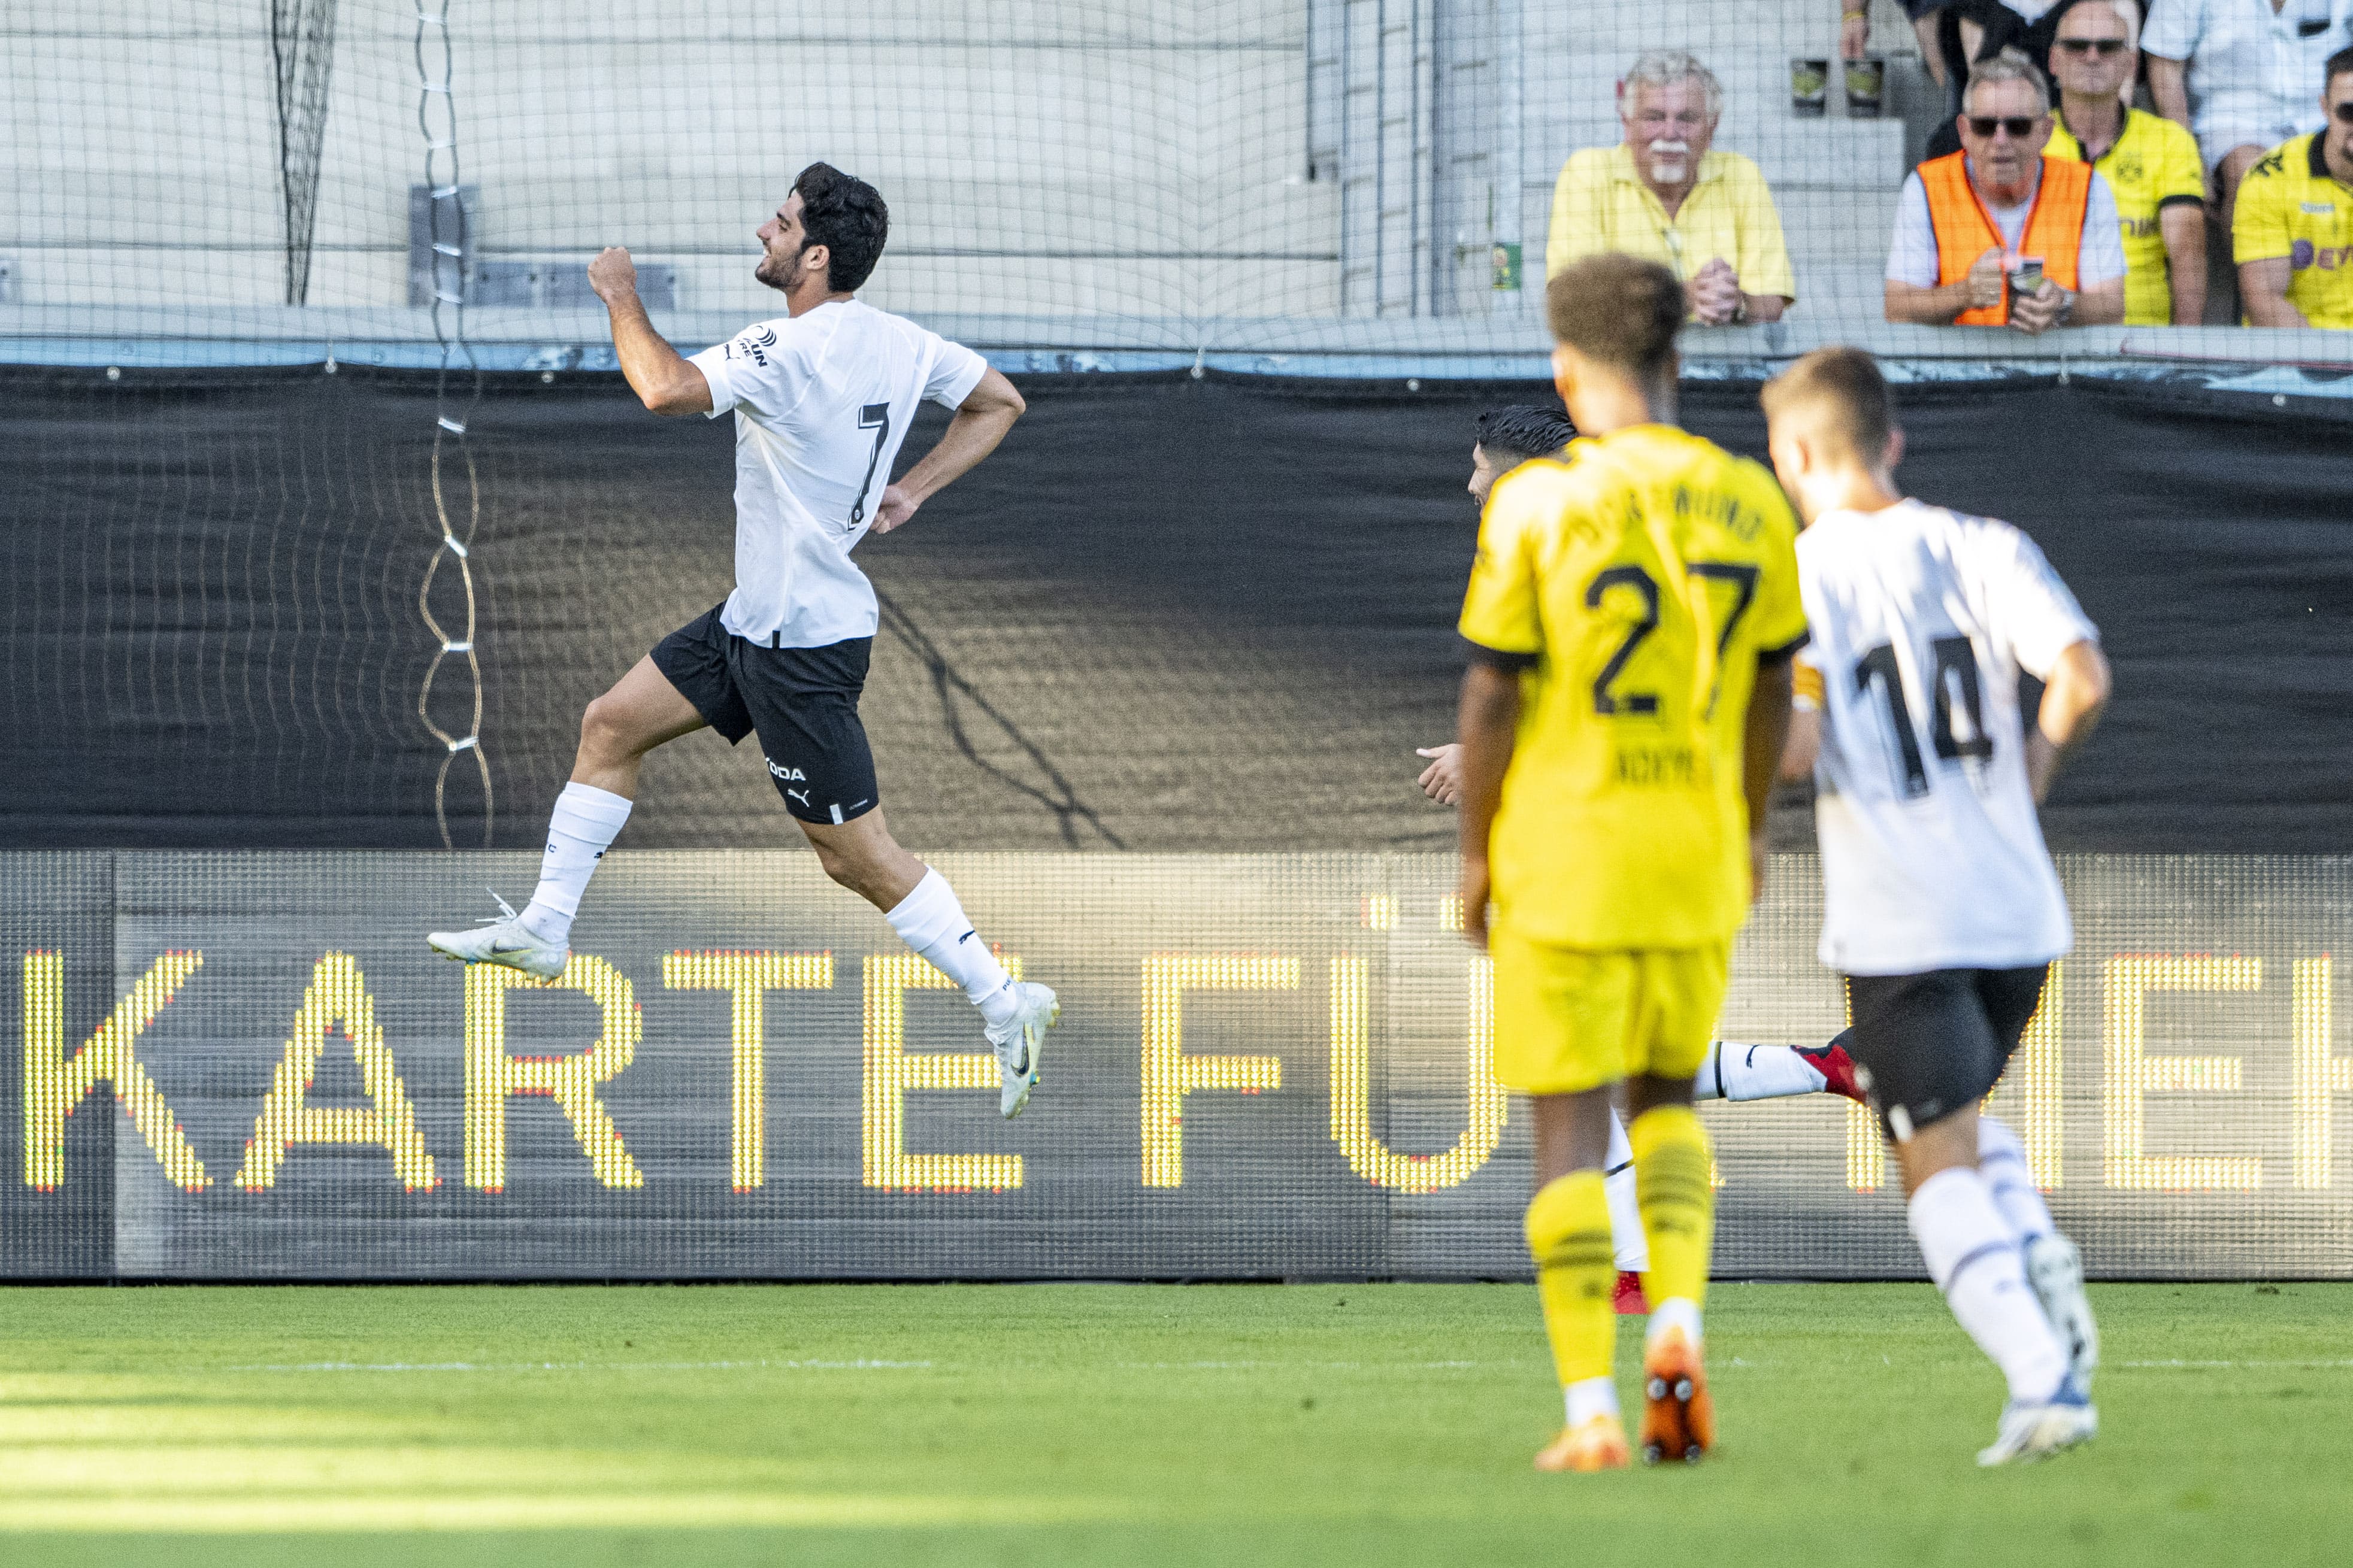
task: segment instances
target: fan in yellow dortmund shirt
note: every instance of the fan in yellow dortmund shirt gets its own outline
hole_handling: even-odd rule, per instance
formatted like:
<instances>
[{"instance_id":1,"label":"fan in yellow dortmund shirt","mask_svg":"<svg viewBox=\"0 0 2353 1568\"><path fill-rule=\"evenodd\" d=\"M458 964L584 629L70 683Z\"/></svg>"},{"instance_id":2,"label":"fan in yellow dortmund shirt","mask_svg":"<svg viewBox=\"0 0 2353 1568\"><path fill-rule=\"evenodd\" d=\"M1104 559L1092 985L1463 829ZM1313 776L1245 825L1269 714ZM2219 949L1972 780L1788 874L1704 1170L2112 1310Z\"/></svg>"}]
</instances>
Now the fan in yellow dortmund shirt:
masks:
<instances>
[{"instance_id":1,"label":"fan in yellow dortmund shirt","mask_svg":"<svg viewBox=\"0 0 2353 1568\"><path fill-rule=\"evenodd\" d=\"M2131 326L2202 322L2206 287L2205 173L2198 143L2188 128L2127 105L2128 87L2138 70L2137 33L2140 11L2126 0L2091 0L2056 8L2056 31L2046 58L2057 90L2056 127L2043 153L2047 158L2091 162L2113 193L2126 267L2124 321Z\"/></svg>"},{"instance_id":2,"label":"fan in yellow dortmund shirt","mask_svg":"<svg viewBox=\"0 0 2353 1568\"><path fill-rule=\"evenodd\" d=\"M1492 491L1460 628L1473 648L1461 703L1461 837L1466 927L1482 939L1492 891L1496 1076L1535 1097L1539 1189L1525 1220L1569 1421L1539 1468L1599 1470L1630 1458L1611 1379L1614 1268L1603 1183L1611 1086L1623 1079L1651 1268L1643 1446L1654 1457L1694 1458L1713 1443L1713 1416L1701 1366L1701 1317L1712 1230L1709 1147L1689 1100L1725 986L1730 942L1748 907L1757 837L1790 715L1790 657L1806 638L1794 560L1795 518L1769 474L1671 426L1683 289L1657 263L1609 254L1572 264L1547 286L1556 377L1581 439L1561 459L1524 464Z\"/></svg>"},{"instance_id":3,"label":"fan in yellow dortmund shirt","mask_svg":"<svg viewBox=\"0 0 2353 1568\"><path fill-rule=\"evenodd\" d=\"M2327 131L2286 142L2257 163L2242 186L2234 223L2234 248L2248 319L2256 325L2353 328L2353 59L2331 82L2332 122Z\"/></svg>"},{"instance_id":4,"label":"fan in yellow dortmund shirt","mask_svg":"<svg viewBox=\"0 0 2353 1568\"><path fill-rule=\"evenodd\" d=\"M2177 300L2165 228L2169 222L2179 226L2184 256L2195 245L2199 305L2202 311L2204 237L2203 210L2205 178L2197 144L2190 133L2172 121L2136 109L2123 110L2123 130L2113 143L2092 163L2110 184L2116 201L2126 265L2126 325L2173 324ZM2044 153L2049 157L2085 161L2084 144L2061 120Z\"/></svg>"}]
</instances>

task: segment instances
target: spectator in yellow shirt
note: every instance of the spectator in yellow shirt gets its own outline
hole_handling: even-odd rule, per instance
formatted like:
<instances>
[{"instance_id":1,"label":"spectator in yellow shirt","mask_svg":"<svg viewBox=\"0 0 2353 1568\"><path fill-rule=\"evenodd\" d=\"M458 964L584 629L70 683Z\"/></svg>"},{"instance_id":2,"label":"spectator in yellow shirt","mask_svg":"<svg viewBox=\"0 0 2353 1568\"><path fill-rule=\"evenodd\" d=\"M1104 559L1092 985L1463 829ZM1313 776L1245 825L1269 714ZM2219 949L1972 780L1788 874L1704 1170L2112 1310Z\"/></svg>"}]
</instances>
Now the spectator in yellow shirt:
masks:
<instances>
[{"instance_id":1,"label":"spectator in yellow shirt","mask_svg":"<svg viewBox=\"0 0 2353 1568\"><path fill-rule=\"evenodd\" d=\"M2353 47L2327 59L2322 105L2328 117L2325 130L2274 147L2253 168L2241 186L2233 230L2234 253L2248 321L2254 326L2353 328Z\"/></svg>"},{"instance_id":2,"label":"spectator in yellow shirt","mask_svg":"<svg viewBox=\"0 0 2353 1568\"><path fill-rule=\"evenodd\" d=\"M1692 320L1704 324L1778 320L1797 296L1778 214L1759 169L1746 157L1710 148L1722 110L1722 89L1715 77L1692 55L1675 51L1646 51L1617 89L1624 141L1617 146L1577 151L1565 163L1556 186L1546 262L1548 279L1587 256L1617 251L1667 266L1682 285Z\"/></svg>"},{"instance_id":3,"label":"spectator in yellow shirt","mask_svg":"<svg viewBox=\"0 0 2353 1568\"><path fill-rule=\"evenodd\" d=\"M2126 267L2124 323L2201 325L2207 285L2204 171L2197 142L2189 131L2170 121L2127 106L2121 94L2137 73L2138 12L2133 0L2072 0L2059 21L2047 61L2061 95L2058 127L2046 149L2047 156L2088 162L2106 179L2114 195Z\"/></svg>"}]
</instances>

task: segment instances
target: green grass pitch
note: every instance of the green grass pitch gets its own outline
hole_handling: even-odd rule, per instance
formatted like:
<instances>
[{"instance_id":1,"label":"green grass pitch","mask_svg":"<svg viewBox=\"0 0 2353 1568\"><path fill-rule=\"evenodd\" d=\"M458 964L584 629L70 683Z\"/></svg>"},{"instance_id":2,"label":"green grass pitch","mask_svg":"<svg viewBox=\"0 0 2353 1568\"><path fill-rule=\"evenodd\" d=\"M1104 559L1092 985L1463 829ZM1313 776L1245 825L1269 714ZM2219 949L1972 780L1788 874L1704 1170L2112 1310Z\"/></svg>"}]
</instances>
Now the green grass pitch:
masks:
<instances>
[{"instance_id":1,"label":"green grass pitch","mask_svg":"<svg viewBox=\"0 0 2353 1568\"><path fill-rule=\"evenodd\" d=\"M2106 1337L2098 1442L2037 1468L1980 1473L1971 1456L1990 1436L2000 1385L1925 1285L1718 1286L1708 1316L1723 1445L1705 1465L1595 1478L1535 1476L1527 1463L1560 1415L1529 1288L1504 1285L14 1289L0 1291L0 1562L11 1563L1439 1563L1849 1564L2293 1563L2353 1561L2343 1513L2353 1490L2353 1285L2095 1286Z\"/></svg>"}]
</instances>

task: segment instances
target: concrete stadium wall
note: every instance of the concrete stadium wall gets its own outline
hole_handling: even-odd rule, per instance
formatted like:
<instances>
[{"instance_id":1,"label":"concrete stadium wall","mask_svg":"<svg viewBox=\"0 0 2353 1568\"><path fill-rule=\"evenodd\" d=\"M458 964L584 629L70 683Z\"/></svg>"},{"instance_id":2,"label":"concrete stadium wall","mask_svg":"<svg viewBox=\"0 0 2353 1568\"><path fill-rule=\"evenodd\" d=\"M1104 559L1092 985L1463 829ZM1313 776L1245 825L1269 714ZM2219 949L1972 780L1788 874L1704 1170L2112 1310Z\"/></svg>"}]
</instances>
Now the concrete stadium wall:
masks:
<instances>
[{"instance_id":1,"label":"concrete stadium wall","mask_svg":"<svg viewBox=\"0 0 2353 1568\"><path fill-rule=\"evenodd\" d=\"M1690 47L1724 76L1729 97L1719 143L1758 158L1780 197L1809 308L1872 304L1905 138L1901 122L1790 118L1786 58L1830 53L1834 20L1818 0L1573 5L1528 0L1227 0L1195 5L1066 0L969 6L835 0L763 13L698 0L635 7L459 1L449 7L460 179L479 190L475 240L480 258L580 260L609 242L677 271L680 310L758 312L771 299L748 278L754 227L803 162L823 156L876 180L895 206L894 246L871 292L877 303L925 314L1155 317L1527 313L1535 306L1553 177L1569 150L1614 141L1613 82L1641 47ZM0 108L0 163L16 196L0 231L16 302L31 305L269 305L284 299L287 238L268 8L214 0L94 0L12 25L0 37L12 90ZM307 300L321 306L397 306L408 298L408 188L423 178L414 8L408 0L340 0ZM1374 292L1343 283L1400 238L1456 268L1457 283ZM1333 133L1355 138L1345 169L1357 216L1345 220L1340 166L1310 172L1311 93L1323 89ZM1522 243L1527 288L1497 295L1482 282L1491 243ZM1911 39L1899 10L1881 0L1877 43L1904 53ZM1311 82L1316 48L1333 69Z\"/></svg>"},{"instance_id":2,"label":"concrete stadium wall","mask_svg":"<svg viewBox=\"0 0 2353 1568\"><path fill-rule=\"evenodd\" d=\"M484 256L584 258L610 242L679 270L681 308L767 310L773 299L749 279L756 227L805 162L823 157L874 180L894 205L893 248L871 297L901 310L1137 314L1246 313L1254 300L1308 314L1334 308L1336 193L1304 184L1303 0L1263 5L1129 6L1054 0L948 10L921 4L818 4L765 13L691 0L647 8L460 4L450 6L461 180L480 188L478 246ZM263 304L282 299L285 264L274 70L263 6L101 0L5 37L13 98L1 112L17 202L0 245L16 257L23 302ZM424 172L411 4L341 0L309 300L321 305L396 303L407 292L408 190Z\"/></svg>"}]
</instances>

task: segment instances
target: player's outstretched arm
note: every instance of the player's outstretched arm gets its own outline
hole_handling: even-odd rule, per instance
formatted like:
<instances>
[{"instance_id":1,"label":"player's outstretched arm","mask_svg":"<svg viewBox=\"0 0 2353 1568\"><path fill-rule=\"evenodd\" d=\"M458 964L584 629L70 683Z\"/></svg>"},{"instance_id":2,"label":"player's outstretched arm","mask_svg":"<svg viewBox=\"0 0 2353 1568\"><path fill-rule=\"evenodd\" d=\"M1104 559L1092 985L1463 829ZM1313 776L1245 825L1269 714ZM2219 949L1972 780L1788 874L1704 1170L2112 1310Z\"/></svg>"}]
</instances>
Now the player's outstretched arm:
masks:
<instances>
[{"instance_id":1,"label":"player's outstretched arm","mask_svg":"<svg viewBox=\"0 0 2353 1568\"><path fill-rule=\"evenodd\" d=\"M2096 643L2083 639L2063 649L2049 675L2034 726L2026 738L2026 765L2036 803L2044 801L2057 772L2094 731L2108 700L2112 686L2110 666Z\"/></svg>"},{"instance_id":2,"label":"player's outstretched arm","mask_svg":"<svg viewBox=\"0 0 2353 1568\"><path fill-rule=\"evenodd\" d=\"M1487 851L1504 778L1514 751L1521 700L1518 670L1476 661L1464 673L1459 715L1459 805L1464 932L1476 946L1485 947L1490 883Z\"/></svg>"},{"instance_id":3,"label":"player's outstretched arm","mask_svg":"<svg viewBox=\"0 0 2353 1568\"><path fill-rule=\"evenodd\" d=\"M993 451L1027 407L1024 400L1007 377L992 367L965 399L940 439L902 479L885 488L873 526L874 533L886 533L904 524L929 498L974 468Z\"/></svg>"},{"instance_id":4,"label":"player's outstretched arm","mask_svg":"<svg viewBox=\"0 0 2353 1568\"><path fill-rule=\"evenodd\" d=\"M607 302L616 350L627 380L649 411L666 416L709 413L714 405L709 385L701 370L683 357L655 330L637 291L634 263L626 248L611 247L602 251L587 268L592 289Z\"/></svg>"}]
</instances>

